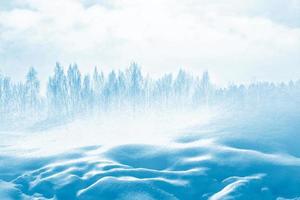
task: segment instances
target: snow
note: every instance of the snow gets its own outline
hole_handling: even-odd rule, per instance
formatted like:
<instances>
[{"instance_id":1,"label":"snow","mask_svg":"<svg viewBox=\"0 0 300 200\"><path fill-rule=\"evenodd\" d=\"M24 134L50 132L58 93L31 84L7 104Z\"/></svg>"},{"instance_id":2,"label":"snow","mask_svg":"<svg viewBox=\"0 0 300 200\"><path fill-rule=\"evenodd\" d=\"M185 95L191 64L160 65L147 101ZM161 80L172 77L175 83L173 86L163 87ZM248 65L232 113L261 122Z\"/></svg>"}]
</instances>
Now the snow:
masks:
<instances>
[{"instance_id":1,"label":"snow","mask_svg":"<svg viewBox=\"0 0 300 200\"><path fill-rule=\"evenodd\" d=\"M89 102L96 91L93 84L89 84L88 76L84 77L84 82L79 84L79 75L75 68L70 69L69 77L65 76L63 70L57 66L56 72L51 78L49 89L50 94L38 104L39 111L33 110L37 86L32 70L25 85L32 87L24 108L31 102L28 110L14 110L18 99L11 104L7 100L13 97L8 95L11 88L28 95L28 91L23 88L16 89L14 84L9 85L5 77L0 80L1 102L9 105L1 104L0 151L0 199L49 199L53 200L78 199L192 199L300 199L300 150L298 142L300 136L299 83L282 84L256 83L247 87L234 85L226 89L215 88L208 81L208 74L204 74L200 85L195 84L195 78L181 71L176 78L170 82L170 75L149 85L136 66L131 68L126 75L111 73L106 81L97 76L98 84L103 83L101 101L106 106L99 108L96 100ZM117 84L117 78L125 78L130 81L123 85L132 87L123 91L131 92L129 96L117 96L126 94L112 91ZM140 95L151 91L152 97ZM66 84L67 80L73 80L71 86ZM198 88L198 95L190 95ZM77 103L81 103L77 111ZM59 89L55 87L67 86ZM200 101L195 103L195 98Z\"/></svg>"}]
</instances>

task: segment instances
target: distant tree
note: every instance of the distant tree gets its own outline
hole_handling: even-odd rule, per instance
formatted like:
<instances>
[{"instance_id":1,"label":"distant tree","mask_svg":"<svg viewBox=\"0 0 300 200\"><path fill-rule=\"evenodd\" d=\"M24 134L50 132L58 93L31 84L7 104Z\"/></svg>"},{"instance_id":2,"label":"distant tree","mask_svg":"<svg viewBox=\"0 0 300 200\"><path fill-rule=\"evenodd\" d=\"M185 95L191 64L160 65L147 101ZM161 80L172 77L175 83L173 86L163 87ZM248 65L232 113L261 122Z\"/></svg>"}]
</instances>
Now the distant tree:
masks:
<instances>
[{"instance_id":1,"label":"distant tree","mask_svg":"<svg viewBox=\"0 0 300 200\"><path fill-rule=\"evenodd\" d=\"M51 106L50 111L55 113L56 114L67 114L68 110L68 103L67 98L68 100L68 94L67 79L62 68L59 63L56 63L55 69L54 72L54 76L49 78L47 90L47 97L49 102Z\"/></svg>"},{"instance_id":2,"label":"distant tree","mask_svg":"<svg viewBox=\"0 0 300 200\"><path fill-rule=\"evenodd\" d=\"M203 93L203 96L205 100L206 106L209 102L209 97L210 99L212 85L211 84L209 75L208 71L205 71L202 76L201 83L200 87Z\"/></svg>"},{"instance_id":3,"label":"distant tree","mask_svg":"<svg viewBox=\"0 0 300 200\"><path fill-rule=\"evenodd\" d=\"M98 71L97 67L94 68L93 79L93 83L94 99L95 103L99 109L103 100L102 93L104 86L105 78L104 80L104 75L102 71L98 72Z\"/></svg>"},{"instance_id":4,"label":"distant tree","mask_svg":"<svg viewBox=\"0 0 300 200\"><path fill-rule=\"evenodd\" d=\"M117 77L115 72L114 70L109 73L107 82L106 83L103 90L103 94L106 107L114 103L115 99L116 98L114 98L117 93Z\"/></svg>"},{"instance_id":5,"label":"distant tree","mask_svg":"<svg viewBox=\"0 0 300 200\"><path fill-rule=\"evenodd\" d=\"M128 70L127 71L127 77L129 86L128 87L129 91L128 91L133 103L135 104L138 101L142 94L142 87L143 79L140 68L138 66L136 63L132 63Z\"/></svg>"},{"instance_id":6,"label":"distant tree","mask_svg":"<svg viewBox=\"0 0 300 200\"><path fill-rule=\"evenodd\" d=\"M81 74L76 64L72 65L74 66L70 65L67 72L67 79L69 95L69 100L68 100L70 108L72 112L76 112L79 111L80 108L79 103L80 105L81 95L80 97L81 89Z\"/></svg>"},{"instance_id":7,"label":"distant tree","mask_svg":"<svg viewBox=\"0 0 300 200\"><path fill-rule=\"evenodd\" d=\"M156 88L157 94L155 95L158 95L159 101L165 105L168 104L172 94L173 80L172 74L169 74L165 75L161 78L156 81Z\"/></svg>"},{"instance_id":8,"label":"distant tree","mask_svg":"<svg viewBox=\"0 0 300 200\"><path fill-rule=\"evenodd\" d=\"M4 77L2 77L1 73L0 76L0 112L1 110L4 105L3 98L4 100ZM0 114L1 116L1 112Z\"/></svg>"},{"instance_id":9,"label":"distant tree","mask_svg":"<svg viewBox=\"0 0 300 200\"><path fill-rule=\"evenodd\" d=\"M38 110L36 109L40 106L39 105L31 105L30 107L27 105L26 105L31 98L27 98L29 97L28 92L28 87L27 85L20 82L18 83L13 85L13 95L14 105L16 110L15 112L22 115L23 114L31 116L35 115ZM40 99L40 97L38 93L37 99ZM27 109L26 107L27 106Z\"/></svg>"},{"instance_id":10,"label":"distant tree","mask_svg":"<svg viewBox=\"0 0 300 200\"><path fill-rule=\"evenodd\" d=\"M118 72L117 81L117 89L116 87L117 97L116 102L118 107L121 108L125 102L126 100L126 91L127 93L126 79L125 74L121 71Z\"/></svg>"},{"instance_id":11,"label":"distant tree","mask_svg":"<svg viewBox=\"0 0 300 200\"><path fill-rule=\"evenodd\" d=\"M29 109L33 109L35 110L38 108L39 100L40 87L40 83L37 77L37 72L34 68L30 68L27 74L26 79L26 107L29 107ZM19 93L22 93L22 85L19 85Z\"/></svg>"},{"instance_id":12,"label":"distant tree","mask_svg":"<svg viewBox=\"0 0 300 200\"><path fill-rule=\"evenodd\" d=\"M85 110L90 109L93 105L93 95L94 97L91 83L90 75L85 75L84 77L82 89L81 95L82 93L82 98Z\"/></svg>"},{"instance_id":13,"label":"distant tree","mask_svg":"<svg viewBox=\"0 0 300 200\"><path fill-rule=\"evenodd\" d=\"M4 114L8 114L11 107L12 101L13 103L12 94L12 86L10 78L6 77L3 77L1 81L0 86L1 90L0 88L0 107L3 113Z\"/></svg>"},{"instance_id":14,"label":"distant tree","mask_svg":"<svg viewBox=\"0 0 300 200\"><path fill-rule=\"evenodd\" d=\"M189 74L182 70L179 70L179 71L175 80L174 79L174 84L173 88L174 92L174 96L176 104L180 104L182 106L188 103L187 101L189 101L191 94L191 86L193 79Z\"/></svg>"}]
</instances>

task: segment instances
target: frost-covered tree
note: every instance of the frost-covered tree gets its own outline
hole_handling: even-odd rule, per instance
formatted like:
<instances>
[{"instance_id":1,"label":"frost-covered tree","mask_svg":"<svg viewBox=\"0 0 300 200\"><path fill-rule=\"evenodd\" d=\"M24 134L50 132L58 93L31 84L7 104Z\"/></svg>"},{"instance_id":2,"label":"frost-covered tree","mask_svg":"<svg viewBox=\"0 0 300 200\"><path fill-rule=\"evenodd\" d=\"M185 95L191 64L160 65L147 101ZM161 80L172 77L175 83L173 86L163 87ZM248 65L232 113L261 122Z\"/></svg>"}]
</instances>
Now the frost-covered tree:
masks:
<instances>
[{"instance_id":1,"label":"frost-covered tree","mask_svg":"<svg viewBox=\"0 0 300 200\"><path fill-rule=\"evenodd\" d=\"M116 82L117 86L116 90L117 96L116 103L115 107L116 106L119 108L121 108L125 106L126 96L127 87L126 84L126 79L125 74L121 71L118 72L117 83Z\"/></svg>"},{"instance_id":2,"label":"frost-covered tree","mask_svg":"<svg viewBox=\"0 0 300 200\"><path fill-rule=\"evenodd\" d=\"M180 70L177 75L176 79L174 81L174 87L173 85L174 93L174 99L176 103L179 106L183 106L181 105L186 104L190 101L191 93L191 86L193 79L189 74L182 70Z\"/></svg>"},{"instance_id":3,"label":"frost-covered tree","mask_svg":"<svg viewBox=\"0 0 300 200\"><path fill-rule=\"evenodd\" d=\"M97 68L97 67L94 68L93 77L93 86L94 102L93 102L97 108L98 109L100 109L102 105L103 98L102 93L104 85L105 79L104 80L104 75L102 71L99 72Z\"/></svg>"},{"instance_id":4,"label":"frost-covered tree","mask_svg":"<svg viewBox=\"0 0 300 200\"><path fill-rule=\"evenodd\" d=\"M15 113L22 115L35 116L33 115L37 114L37 108L39 108L39 103L41 103L38 101L40 98L39 93L35 94L35 92L29 93L28 91L28 87L27 85L20 82L18 83L13 85L13 94L14 106L16 110ZM32 105L32 103L28 109L28 106L26 109L26 104L31 101L32 102L37 101L38 104L38 105ZM34 97L30 97L31 93Z\"/></svg>"},{"instance_id":5,"label":"frost-covered tree","mask_svg":"<svg viewBox=\"0 0 300 200\"><path fill-rule=\"evenodd\" d=\"M34 68L30 68L27 74L26 79L26 87L25 85L26 94L25 107L31 110L37 110L39 106L40 88L40 83L37 76L37 72ZM18 88L19 88L18 91L20 94L23 89L22 90L22 85L19 85Z\"/></svg>"},{"instance_id":6,"label":"frost-covered tree","mask_svg":"<svg viewBox=\"0 0 300 200\"><path fill-rule=\"evenodd\" d=\"M83 84L81 94L82 101L84 109L85 110L89 110L93 105L93 95L94 97L91 83L90 75L85 75L83 80Z\"/></svg>"},{"instance_id":7,"label":"frost-covered tree","mask_svg":"<svg viewBox=\"0 0 300 200\"><path fill-rule=\"evenodd\" d=\"M13 99L12 86L10 78L6 77L4 77L0 79L0 89L0 103L1 113L4 114L8 114L11 112L9 112L12 105Z\"/></svg>"},{"instance_id":8,"label":"frost-covered tree","mask_svg":"<svg viewBox=\"0 0 300 200\"><path fill-rule=\"evenodd\" d=\"M200 100L204 101L207 106L210 98L212 94L212 84L211 84L209 75L208 71L205 71L203 74L197 89L198 97L198 99L200 95Z\"/></svg>"},{"instance_id":9,"label":"frost-covered tree","mask_svg":"<svg viewBox=\"0 0 300 200\"><path fill-rule=\"evenodd\" d=\"M71 112L75 112L79 111L79 106L81 99L81 93L80 95L81 89L81 74L76 64L74 66L70 65L67 72L67 77L68 89L69 95L68 102Z\"/></svg>"},{"instance_id":10,"label":"frost-covered tree","mask_svg":"<svg viewBox=\"0 0 300 200\"><path fill-rule=\"evenodd\" d=\"M104 104L104 105L108 107L109 106L114 104L116 100L115 96L116 96L118 88L117 87L117 77L115 71L111 71L108 76L108 78L107 82L106 82L103 90Z\"/></svg>"},{"instance_id":11,"label":"frost-covered tree","mask_svg":"<svg viewBox=\"0 0 300 200\"><path fill-rule=\"evenodd\" d=\"M53 77L50 77L48 83L47 92L47 96L50 107L49 106L49 111L54 114L61 114L63 115L68 113L68 94L67 79L62 68L59 63L56 63L56 67L55 68Z\"/></svg>"},{"instance_id":12,"label":"frost-covered tree","mask_svg":"<svg viewBox=\"0 0 300 200\"><path fill-rule=\"evenodd\" d=\"M0 73L0 111L3 109L4 105L4 94L5 96L4 91L4 78ZM1 112L0 114L1 116Z\"/></svg>"},{"instance_id":13,"label":"frost-covered tree","mask_svg":"<svg viewBox=\"0 0 300 200\"><path fill-rule=\"evenodd\" d=\"M141 99L143 94L143 88L142 83L143 85L143 79L140 68L138 66L136 63L132 63L128 70L127 71L127 77L128 91L128 95L130 100L131 106L135 109L137 104L141 103Z\"/></svg>"},{"instance_id":14,"label":"frost-covered tree","mask_svg":"<svg viewBox=\"0 0 300 200\"><path fill-rule=\"evenodd\" d=\"M155 97L156 95L156 99L161 105L161 103L166 106L167 104L168 106L170 99L171 101L172 96L173 80L172 74L166 74L161 78L156 81L155 92L156 92Z\"/></svg>"}]
</instances>

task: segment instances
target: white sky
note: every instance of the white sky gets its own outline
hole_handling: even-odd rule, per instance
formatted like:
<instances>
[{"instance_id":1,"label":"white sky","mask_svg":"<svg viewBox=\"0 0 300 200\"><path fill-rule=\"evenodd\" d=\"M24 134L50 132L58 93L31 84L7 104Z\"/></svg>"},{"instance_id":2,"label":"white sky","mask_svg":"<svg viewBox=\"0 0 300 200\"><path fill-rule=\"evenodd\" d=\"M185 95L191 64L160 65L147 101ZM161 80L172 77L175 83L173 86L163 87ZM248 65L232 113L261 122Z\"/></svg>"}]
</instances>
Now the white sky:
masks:
<instances>
[{"instance_id":1,"label":"white sky","mask_svg":"<svg viewBox=\"0 0 300 200\"><path fill-rule=\"evenodd\" d=\"M182 1L168 0L38 0L0 0L0 73L12 76L21 80L29 67L33 66L38 70L40 78L45 79L52 71L57 60L66 67L71 63L76 62L82 71L89 72L97 65L104 71L127 68L132 61L136 61L142 68L144 72L157 76L165 72L176 72L180 67L195 73L200 73L205 70L209 70L217 84L225 84L229 82L246 82L255 80L286 81L292 79L300 79L300 0L186 0Z\"/></svg>"}]
</instances>

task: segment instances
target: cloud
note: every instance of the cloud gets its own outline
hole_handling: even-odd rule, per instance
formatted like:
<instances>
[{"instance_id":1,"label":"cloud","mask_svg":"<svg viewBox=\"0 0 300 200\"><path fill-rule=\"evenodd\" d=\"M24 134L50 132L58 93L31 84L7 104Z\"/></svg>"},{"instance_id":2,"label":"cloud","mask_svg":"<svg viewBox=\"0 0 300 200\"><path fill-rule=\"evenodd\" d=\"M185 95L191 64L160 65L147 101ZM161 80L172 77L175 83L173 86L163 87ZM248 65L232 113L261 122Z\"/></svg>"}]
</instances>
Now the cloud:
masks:
<instances>
[{"instance_id":1,"label":"cloud","mask_svg":"<svg viewBox=\"0 0 300 200\"><path fill-rule=\"evenodd\" d=\"M20 1L16 0L0 11L0 64L2 71L12 74L22 73L30 66L36 66L42 75L50 73L55 62L60 60L65 66L75 61L81 66L82 70L89 71L96 65L100 65L105 71L115 68L123 68L128 66L130 62L134 60L141 64L146 72L157 74L164 72L173 72L179 68L184 67L193 72L199 73L206 69L212 71L219 82L250 80L254 77L278 81L299 78L300 74L298 67L300 60L297 55L300 51L300 27L298 23L299 14L299 2L294 0L284 1L280 0L272 1L268 0L263 2L256 0L252 1L248 0L242 2L230 0L225 1L207 0L198 1L194 0L181 1L161 0L144 1L140 0L68 0L62 1L30 0Z\"/></svg>"}]
</instances>

